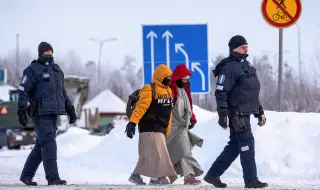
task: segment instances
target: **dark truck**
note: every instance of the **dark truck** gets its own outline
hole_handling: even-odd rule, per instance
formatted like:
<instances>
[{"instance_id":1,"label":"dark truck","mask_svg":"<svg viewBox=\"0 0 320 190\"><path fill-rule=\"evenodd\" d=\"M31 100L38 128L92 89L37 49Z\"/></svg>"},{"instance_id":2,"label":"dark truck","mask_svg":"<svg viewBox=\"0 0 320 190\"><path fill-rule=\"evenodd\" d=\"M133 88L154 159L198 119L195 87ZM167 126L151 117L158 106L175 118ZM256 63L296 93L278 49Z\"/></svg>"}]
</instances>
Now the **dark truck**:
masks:
<instances>
[{"instance_id":1,"label":"dark truck","mask_svg":"<svg viewBox=\"0 0 320 190\"><path fill-rule=\"evenodd\" d=\"M25 145L34 144L35 140L35 135L33 127L31 118L29 116L28 119L28 123L26 127L24 128L19 124L17 116L17 106L18 94L18 90L12 90L8 92L10 96L10 101L7 102L3 101L0 102L0 146L7 146L9 150L10 149L20 149L20 145Z\"/></svg>"},{"instance_id":2,"label":"dark truck","mask_svg":"<svg viewBox=\"0 0 320 190\"><path fill-rule=\"evenodd\" d=\"M17 103L19 94L17 89L9 91L10 98L9 102L0 100L0 147L6 146L10 149L20 149L21 145L29 145L35 143L36 135L34 131L32 120L29 116L28 119L28 125L24 128L19 124L17 116ZM88 89L89 79L84 77L72 76L65 76L64 82L67 93L70 99L73 103L76 109L76 112L78 119L81 117L82 107L88 96ZM62 127L62 117L59 117L57 135L62 133L66 131L69 127Z\"/></svg>"}]
</instances>

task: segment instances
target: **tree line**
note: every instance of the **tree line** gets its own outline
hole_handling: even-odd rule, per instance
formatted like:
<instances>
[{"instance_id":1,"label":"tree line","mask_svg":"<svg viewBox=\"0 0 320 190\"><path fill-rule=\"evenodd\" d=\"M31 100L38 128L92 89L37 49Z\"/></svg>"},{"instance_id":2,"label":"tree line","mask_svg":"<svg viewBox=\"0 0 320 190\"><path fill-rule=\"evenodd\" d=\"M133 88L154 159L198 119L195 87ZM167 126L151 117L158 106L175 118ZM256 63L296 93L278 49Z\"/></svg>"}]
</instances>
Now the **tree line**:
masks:
<instances>
[{"instance_id":1,"label":"tree line","mask_svg":"<svg viewBox=\"0 0 320 190\"><path fill-rule=\"evenodd\" d=\"M320 88L318 87L317 74L312 68L304 68L301 79L298 78L298 74L293 69L288 62L284 62L281 104L281 111L310 112L320 112ZM131 56L125 56L123 60L122 66L117 69L110 70L105 67L101 66L101 89L108 89L126 102L128 97L134 90L142 87L143 83L143 75L142 64L137 62L135 58ZM257 74L261 84L260 100L265 110L272 110L276 111L278 107L278 75L277 68L273 68L270 59L268 55L264 55L259 57L254 57L251 63L257 70ZM89 61L85 63L81 62L78 55L73 51L68 51L64 57L55 58L55 62L60 65L66 75L75 75L88 77L90 80L90 84L89 100L98 94L97 66L94 61ZM17 58L15 50L11 51L7 56L0 57L0 67L5 67L8 71L8 84L15 86L19 84L23 69L27 67L34 58L27 49L21 49ZM216 111L216 103L214 94L216 79L210 71L210 78L211 92L207 94L193 94L193 103L202 108L212 111ZM212 56L210 63L210 70L213 70L216 64L225 57L222 55Z\"/></svg>"}]
</instances>

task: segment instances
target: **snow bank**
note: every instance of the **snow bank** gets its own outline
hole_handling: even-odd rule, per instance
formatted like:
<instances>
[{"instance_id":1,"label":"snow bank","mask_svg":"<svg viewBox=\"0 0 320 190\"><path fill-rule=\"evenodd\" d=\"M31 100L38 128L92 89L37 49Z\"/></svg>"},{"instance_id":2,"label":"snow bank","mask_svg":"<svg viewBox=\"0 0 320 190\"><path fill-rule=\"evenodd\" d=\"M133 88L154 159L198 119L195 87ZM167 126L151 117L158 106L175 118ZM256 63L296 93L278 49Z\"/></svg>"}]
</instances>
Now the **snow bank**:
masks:
<instances>
[{"instance_id":1,"label":"snow bank","mask_svg":"<svg viewBox=\"0 0 320 190\"><path fill-rule=\"evenodd\" d=\"M197 105L193 105L193 110L196 115L197 122L200 123L207 122L211 120L217 116L217 113L215 113L202 109L198 106Z\"/></svg>"},{"instance_id":2,"label":"snow bank","mask_svg":"<svg viewBox=\"0 0 320 190\"><path fill-rule=\"evenodd\" d=\"M256 125L257 121L253 116L251 122L256 144L256 160L258 169L258 173L261 178L269 181L284 182L304 183L306 180L310 182L315 180L319 180L319 169L320 167L318 159L320 151L318 147L320 142L320 132L319 123L316 118L319 118L320 114L312 113L286 113L270 112L266 111L267 123L263 128ZM205 138L204 146L202 150L196 149L195 154L201 158L202 165L205 169L209 169L213 161L223 149L228 138L229 132L221 129L217 124L217 118L206 124L207 132L199 127L194 130ZM241 180L242 173L242 169L238 158L225 175L232 179L236 177ZM212 129L209 129L209 123L212 123Z\"/></svg>"},{"instance_id":3,"label":"snow bank","mask_svg":"<svg viewBox=\"0 0 320 190\"><path fill-rule=\"evenodd\" d=\"M89 135L89 131L85 130L80 130L77 128L71 127L65 134L58 136L57 144L59 148L57 153L63 157L72 157L76 156L80 154L86 153L91 149L95 147L100 144L100 143L103 139L103 137L93 136Z\"/></svg>"},{"instance_id":4,"label":"snow bank","mask_svg":"<svg viewBox=\"0 0 320 190\"><path fill-rule=\"evenodd\" d=\"M286 113L270 112L266 111L267 124L261 128L256 125L257 121L253 116L251 122L256 143L256 159L259 175L261 179L271 182L281 183L292 182L301 184L308 181L308 183L319 180L320 162L317 158L319 157L320 133L319 123L317 119L320 115L316 113ZM92 182L111 183L128 183L127 178L134 168L137 160L137 149L138 139L136 135L133 139L128 139L124 133L125 124L114 129L109 136L101 137L93 137L100 140L95 147L73 157L72 161L75 166L81 165L83 169L93 172L94 177L88 178L77 172L79 168L75 170L67 170L73 173L78 176L71 179L83 180ZM203 110L196 106L194 108L198 121L198 123L192 131L204 139L203 148L194 148L194 155L203 167L206 172L227 143L229 135L229 130L223 130L217 123L218 118L217 114ZM228 182L233 182L242 183L242 169L238 158L222 178ZM88 140L68 143L75 144L80 148L82 146L87 147ZM117 176L116 179L107 179L105 175ZM64 136L61 135L59 141ZM66 141L65 146L69 146ZM87 134L81 133L87 137ZM181 179L178 183L182 183Z\"/></svg>"},{"instance_id":5,"label":"snow bank","mask_svg":"<svg viewBox=\"0 0 320 190\"><path fill-rule=\"evenodd\" d=\"M306 184L319 183L320 169L320 163L319 159L320 153L320 121L318 121L320 114L316 113L282 113L266 111L267 123L264 127L256 126L257 121L254 117L251 122L256 144L256 159L259 178L272 184L301 185ZM138 140L137 135L132 139L127 138L125 132L125 123L116 127L109 135L101 137L89 135L86 130L76 128L72 128L67 132L57 137L58 149L58 160L60 175L69 181L69 183L76 183L80 184L87 183L122 184L130 184L127 180L135 166L138 154ZM227 143L229 135L229 130L223 130L217 123L218 118L216 113L209 112L201 109L195 105L194 109L197 116L198 122L192 131L204 139L204 143L202 148L196 147L193 152L195 157L206 172ZM0 157L5 158L0 160L0 167L4 167L4 173L15 173L17 181L25 159L30 150L25 151L4 151L0 152ZM223 176L222 179L228 183L233 184L238 183L243 184L242 179L242 169L238 158L231 166ZM45 183L44 174L41 165L36 180ZM181 177L176 183L180 184L183 182ZM6 181L11 176L0 179ZM203 174L200 179L205 176Z\"/></svg>"},{"instance_id":6,"label":"snow bank","mask_svg":"<svg viewBox=\"0 0 320 190\"><path fill-rule=\"evenodd\" d=\"M15 90L16 88L10 85L0 85L0 100L4 101L8 101L10 100L9 91L11 90Z\"/></svg>"}]
</instances>

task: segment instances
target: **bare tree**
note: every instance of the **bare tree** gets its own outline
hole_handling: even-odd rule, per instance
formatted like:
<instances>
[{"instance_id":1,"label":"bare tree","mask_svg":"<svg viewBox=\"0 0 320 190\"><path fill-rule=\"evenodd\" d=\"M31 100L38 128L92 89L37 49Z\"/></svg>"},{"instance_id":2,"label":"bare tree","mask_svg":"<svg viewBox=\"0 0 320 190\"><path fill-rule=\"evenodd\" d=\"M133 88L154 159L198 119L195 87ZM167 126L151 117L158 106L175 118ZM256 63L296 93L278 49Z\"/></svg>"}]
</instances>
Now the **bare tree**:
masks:
<instances>
[{"instance_id":1,"label":"bare tree","mask_svg":"<svg viewBox=\"0 0 320 190\"><path fill-rule=\"evenodd\" d=\"M318 67L307 67L314 64L309 64L304 61L303 74L304 78L299 82L297 74L292 68L289 61L284 64L283 92L282 103L283 111L312 112L320 112L320 91L317 80ZM126 102L129 94L143 86L143 68L137 63L135 58L131 56L125 56L121 67L113 70L103 67L101 73L102 89L109 89ZM278 92L277 79L278 74L272 67L272 62L267 55L259 57L254 57L252 63L256 69L261 86L260 97L260 101L266 110L277 110L277 90ZM55 62L60 65L66 75L75 75L88 77L90 81L89 101L98 94L97 81L97 66L95 62L91 61L84 63L80 60L78 55L73 51L68 51L65 57L56 59ZM16 58L15 51L10 52L8 56L0 58L0 67L4 67L8 69L8 84L16 86L21 77L23 69L27 67L33 59L28 50L20 50L19 59L19 67L15 68ZM207 94L193 94L193 103L207 110L216 111L216 101L215 97L216 79L211 72L215 67L225 56L218 55L210 59L210 71L209 76L211 92ZM318 60L320 66L320 51L316 51ZM16 73L20 73L17 80Z\"/></svg>"},{"instance_id":2,"label":"bare tree","mask_svg":"<svg viewBox=\"0 0 320 190\"><path fill-rule=\"evenodd\" d=\"M7 68L8 74L8 79L7 83L10 85L14 86L18 86L19 83L22 76L22 73L25 68L31 63L32 59L31 55L29 50L25 49L21 49L19 55L19 64L17 68L16 65L16 53L14 49L14 51L10 51L7 57L4 57L0 59L0 67L2 67Z\"/></svg>"}]
</instances>

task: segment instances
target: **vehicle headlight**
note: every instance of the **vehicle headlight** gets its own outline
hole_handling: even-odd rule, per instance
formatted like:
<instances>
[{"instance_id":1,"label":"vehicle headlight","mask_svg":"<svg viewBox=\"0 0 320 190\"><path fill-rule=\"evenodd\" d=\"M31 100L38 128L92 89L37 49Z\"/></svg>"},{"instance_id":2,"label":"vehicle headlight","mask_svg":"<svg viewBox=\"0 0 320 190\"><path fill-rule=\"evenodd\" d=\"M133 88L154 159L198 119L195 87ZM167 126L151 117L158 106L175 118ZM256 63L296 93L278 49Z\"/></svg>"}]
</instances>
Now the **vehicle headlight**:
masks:
<instances>
[{"instance_id":1,"label":"vehicle headlight","mask_svg":"<svg viewBox=\"0 0 320 190\"><path fill-rule=\"evenodd\" d=\"M7 129L6 132L7 137L8 136L12 134L12 130L11 129Z\"/></svg>"}]
</instances>

